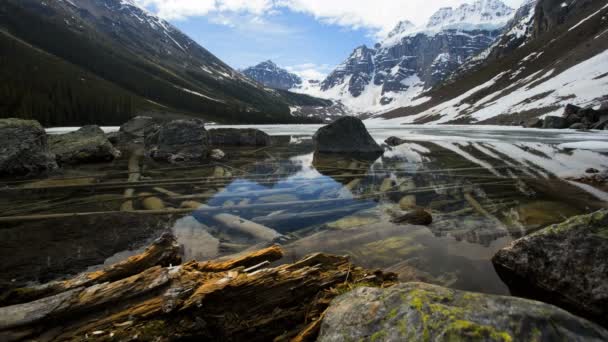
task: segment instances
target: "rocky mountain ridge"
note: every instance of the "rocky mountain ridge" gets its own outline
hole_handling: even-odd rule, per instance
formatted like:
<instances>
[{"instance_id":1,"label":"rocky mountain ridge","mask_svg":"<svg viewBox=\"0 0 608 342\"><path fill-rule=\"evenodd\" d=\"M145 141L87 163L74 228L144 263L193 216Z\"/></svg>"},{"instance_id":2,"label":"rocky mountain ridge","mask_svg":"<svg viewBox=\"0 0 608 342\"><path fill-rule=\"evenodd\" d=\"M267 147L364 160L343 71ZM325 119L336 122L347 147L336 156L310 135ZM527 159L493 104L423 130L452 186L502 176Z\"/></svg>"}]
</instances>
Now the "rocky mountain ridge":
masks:
<instances>
[{"instance_id":1,"label":"rocky mountain ridge","mask_svg":"<svg viewBox=\"0 0 608 342\"><path fill-rule=\"evenodd\" d=\"M375 112L384 111L402 106L411 102L425 90L430 89L446 79L468 59L487 49L500 35L502 29L513 16L514 11L499 0L479 0L471 4L464 4L457 8L442 8L431 17L426 25L419 28L406 21L400 22L385 40L375 45L373 49L366 46L360 46L321 83L319 91L314 95L340 100L355 113Z\"/></svg>"},{"instance_id":2,"label":"rocky mountain ridge","mask_svg":"<svg viewBox=\"0 0 608 342\"><path fill-rule=\"evenodd\" d=\"M608 5L605 1L595 0L572 1L538 0L525 3L507 26L503 35L491 46L478 56L470 60L446 81L421 95L417 103L413 101L397 109L376 115L376 119L389 120L382 123L402 124L411 123L456 124L475 123L507 125L525 123L533 119L549 116L560 116L568 103L583 107L597 107L608 98L606 91L608 87L608 41L605 37L608 31Z\"/></svg>"}]
</instances>

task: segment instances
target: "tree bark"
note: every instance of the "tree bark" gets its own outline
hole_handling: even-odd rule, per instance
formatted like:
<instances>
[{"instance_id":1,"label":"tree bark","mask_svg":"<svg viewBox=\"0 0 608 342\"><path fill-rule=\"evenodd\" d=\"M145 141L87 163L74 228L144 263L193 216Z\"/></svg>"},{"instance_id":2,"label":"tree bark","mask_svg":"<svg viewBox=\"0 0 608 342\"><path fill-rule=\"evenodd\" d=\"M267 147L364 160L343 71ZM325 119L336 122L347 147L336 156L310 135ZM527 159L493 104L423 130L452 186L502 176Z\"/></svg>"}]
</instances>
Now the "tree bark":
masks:
<instances>
[{"instance_id":1,"label":"tree bark","mask_svg":"<svg viewBox=\"0 0 608 342\"><path fill-rule=\"evenodd\" d=\"M275 246L229 259L203 262L191 262L178 266L153 266L135 274L145 264L153 263L149 251L158 248L154 245L142 254L100 272L66 281L64 288L34 301L0 308L0 341L36 340L65 341L149 340L166 341L183 338L231 341L259 341L278 340L311 341L315 339L319 328L319 319L333 297L351 289L358 282L380 286L391 286L396 280L396 275L369 271L352 265L347 258L323 254L314 254L292 264L269 267L268 262L275 261L283 256L282 248Z\"/></svg>"}]
</instances>

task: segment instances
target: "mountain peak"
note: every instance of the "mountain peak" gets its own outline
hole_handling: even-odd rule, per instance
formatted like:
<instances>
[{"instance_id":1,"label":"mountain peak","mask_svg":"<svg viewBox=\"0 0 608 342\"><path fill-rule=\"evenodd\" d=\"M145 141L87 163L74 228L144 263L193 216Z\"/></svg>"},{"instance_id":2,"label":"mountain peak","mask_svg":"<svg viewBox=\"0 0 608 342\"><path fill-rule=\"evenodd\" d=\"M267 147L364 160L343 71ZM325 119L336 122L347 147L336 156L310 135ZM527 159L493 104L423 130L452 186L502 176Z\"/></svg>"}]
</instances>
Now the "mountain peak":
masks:
<instances>
[{"instance_id":1,"label":"mountain peak","mask_svg":"<svg viewBox=\"0 0 608 342\"><path fill-rule=\"evenodd\" d=\"M303 83L300 77L276 65L273 61L269 59L249 68L243 69L243 74L267 87L271 88L287 90Z\"/></svg>"},{"instance_id":2,"label":"mountain peak","mask_svg":"<svg viewBox=\"0 0 608 342\"><path fill-rule=\"evenodd\" d=\"M458 29L474 27L484 28L489 26L494 27L500 27L504 26L514 13L514 9L509 7L500 0L478 0L470 4L463 4L457 8L447 7L441 8L431 16L425 28L440 29Z\"/></svg>"},{"instance_id":3,"label":"mountain peak","mask_svg":"<svg viewBox=\"0 0 608 342\"><path fill-rule=\"evenodd\" d=\"M395 27L392 31L388 33L387 37L390 38L395 36L400 35L415 28L415 26L411 21L405 20L401 20Z\"/></svg>"}]
</instances>

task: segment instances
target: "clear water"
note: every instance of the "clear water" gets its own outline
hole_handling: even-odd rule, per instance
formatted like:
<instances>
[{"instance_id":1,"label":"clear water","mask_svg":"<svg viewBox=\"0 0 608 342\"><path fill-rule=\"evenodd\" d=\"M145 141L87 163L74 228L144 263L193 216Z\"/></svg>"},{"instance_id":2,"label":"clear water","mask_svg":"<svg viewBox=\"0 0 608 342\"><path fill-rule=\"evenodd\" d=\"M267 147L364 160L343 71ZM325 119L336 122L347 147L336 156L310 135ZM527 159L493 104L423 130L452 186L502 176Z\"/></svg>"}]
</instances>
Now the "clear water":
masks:
<instances>
[{"instance_id":1,"label":"clear water","mask_svg":"<svg viewBox=\"0 0 608 342\"><path fill-rule=\"evenodd\" d=\"M408 140L406 144L393 148L376 160L315 156L310 138L319 126L256 126L274 136L281 137L273 147L260 149L226 149L229 158L222 164L172 168L165 165L147 164L144 174L152 181L161 182L137 189L138 193L157 194L167 207L182 207L185 201L194 201L205 207L172 223L170 227L183 245L186 257L202 260L260 247L270 243L267 239L255 238L217 220L214 215L226 214L270 228L284 236L278 240L287 252L287 262L314 252L325 252L350 256L358 265L389 270L398 273L402 280L421 280L468 290L506 294L508 290L497 276L490 261L493 254L513 240L546 225L561 221L570 216L593 211L606 206L608 195L603 189L594 188L562 179L583 174L587 168L608 169L608 153L601 150L563 149L558 144L592 140L602 144L608 142L608 134L603 132L549 131L472 126L444 127L370 127L370 132L379 142L393 135ZM3 195L0 206L11 215L22 214L28 203L56 203L38 210L25 210L28 214L119 210L123 188L99 187L90 190L85 187L69 190L44 189L19 193L9 198ZM33 260L21 268L25 272L39 272L56 259L78 259L78 244L56 245L66 251L50 260L44 257L52 251L33 249L45 242L33 243L41 229L52 229L56 222L32 228L27 224L0 230L0 237L11 241L0 246L2 254L14 251L17 243L25 249L22 253ZM95 165L66 171L65 177L96 175L100 184L125 180L126 160L106 165ZM410 211L414 206L429 211L435 221L428 227L394 224L391 220ZM53 235L52 240L68 240L72 234L85 234L80 226L65 236ZM147 241L128 236L116 239L132 239L133 247L141 246ZM174 193L172 198L160 194L159 187ZM105 249L94 253L109 256L117 252ZM5 261L0 267L5 270L17 263ZM109 229L93 224L92 230ZM136 200L135 205L141 209L143 204ZM31 234L16 232L31 229ZM28 184L12 183L13 187Z\"/></svg>"}]
</instances>

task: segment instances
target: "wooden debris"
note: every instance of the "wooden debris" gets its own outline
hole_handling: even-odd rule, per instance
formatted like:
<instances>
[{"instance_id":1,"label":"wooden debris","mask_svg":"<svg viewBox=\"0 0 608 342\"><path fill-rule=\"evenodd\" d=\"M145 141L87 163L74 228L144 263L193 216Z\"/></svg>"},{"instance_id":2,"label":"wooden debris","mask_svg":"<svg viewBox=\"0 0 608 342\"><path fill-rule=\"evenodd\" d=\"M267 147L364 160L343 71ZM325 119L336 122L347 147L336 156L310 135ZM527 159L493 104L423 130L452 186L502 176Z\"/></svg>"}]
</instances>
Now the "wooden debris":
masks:
<instances>
[{"instance_id":1,"label":"wooden debris","mask_svg":"<svg viewBox=\"0 0 608 342\"><path fill-rule=\"evenodd\" d=\"M314 254L292 264L269 267L268 262L282 258L283 252L279 246L271 247L232 259L203 262L191 262L178 266L153 266L134 274L125 271L116 273L108 279L108 272L103 272L89 282L79 283L81 276L65 282L81 286L69 286L31 302L0 308L0 340L8 342L26 340L65 341L147 340L166 341L182 339L236 341L263 341L292 338L296 341L313 341L316 337L321 316L334 297L353 288L356 283L365 282L366 286L391 286L396 280L396 275L377 271L373 272L352 265L347 258L323 254ZM143 256L136 256L118 265L110 266L111 270L136 270L128 265L143 260Z\"/></svg>"},{"instance_id":2,"label":"wooden debris","mask_svg":"<svg viewBox=\"0 0 608 342\"><path fill-rule=\"evenodd\" d=\"M179 246L172 235L165 234L155 241L142 253L131 257L124 261L110 266L98 271L82 274L74 278L63 281L57 281L41 285L24 288L20 288L8 291L0 296L0 306L10 305L32 301L44 297L46 297L80 287L103 283L104 282L113 281L131 276L157 265L164 266L177 265L181 263L181 259L179 251Z\"/></svg>"}]
</instances>

